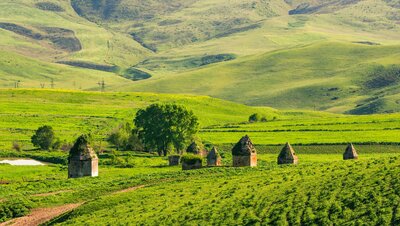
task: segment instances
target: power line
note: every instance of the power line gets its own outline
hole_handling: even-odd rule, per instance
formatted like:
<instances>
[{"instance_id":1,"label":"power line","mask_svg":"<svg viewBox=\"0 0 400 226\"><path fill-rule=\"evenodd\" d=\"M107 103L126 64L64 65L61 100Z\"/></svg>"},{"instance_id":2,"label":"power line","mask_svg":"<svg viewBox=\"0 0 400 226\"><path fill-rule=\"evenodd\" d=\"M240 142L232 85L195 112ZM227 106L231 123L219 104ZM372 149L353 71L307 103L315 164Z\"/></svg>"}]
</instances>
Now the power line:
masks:
<instances>
[{"instance_id":1,"label":"power line","mask_svg":"<svg viewBox=\"0 0 400 226\"><path fill-rule=\"evenodd\" d=\"M105 87L106 85L104 79L100 82L98 82L98 84L102 93L103 92L105 91Z\"/></svg>"}]
</instances>

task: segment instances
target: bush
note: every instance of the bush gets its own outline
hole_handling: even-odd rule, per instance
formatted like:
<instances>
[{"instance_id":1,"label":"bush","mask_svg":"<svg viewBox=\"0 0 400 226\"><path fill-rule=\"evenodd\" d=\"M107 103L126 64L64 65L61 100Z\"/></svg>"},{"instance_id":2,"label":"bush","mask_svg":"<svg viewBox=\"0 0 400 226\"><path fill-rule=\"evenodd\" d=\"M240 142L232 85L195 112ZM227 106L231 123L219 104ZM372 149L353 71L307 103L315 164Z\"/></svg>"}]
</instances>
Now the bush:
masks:
<instances>
[{"instance_id":1,"label":"bush","mask_svg":"<svg viewBox=\"0 0 400 226\"><path fill-rule=\"evenodd\" d=\"M27 215L29 213L29 209L31 209L33 205L34 204L30 201L22 198L17 198L19 199L14 199L4 202L0 203L0 222L3 222L9 219L20 217Z\"/></svg>"},{"instance_id":2,"label":"bush","mask_svg":"<svg viewBox=\"0 0 400 226\"><path fill-rule=\"evenodd\" d=\"M143 151L143 147L142 143L138 137L136 131L131 129L131 125L128 123L124 124L121 124L110 133L106 141L113 145L114 145L117 150L121 150L128 151L128 150L135 151Z\"/></svg>"},{"instance_id":3,"label":"bush","mask_svg":"<svg viewBox=\"0 0 400 226\"><path fill-rule=\"evenodd\" d=\"M109 157L109 159L103 161L102 164L105 165L110 165L119 168L131 168L135 167L135 164L131 156L123 157L117 156L116 152L113 152Z\"/></svg>"},{"instance_id":4,"label":"bush","mask_svg":"<svg viewBox=\"0 0 400 226\"><path fill-rule=\"evenodd\" d=\"M19 152L22 151L22 143L21 145L18 141L14 141L12 145L12 149Z\"/></svg>"},{"instance_id":5,"label":"bush","mask_svg":"<svg viewBox=\"0 0 400 226\"><path fill-rule=\"evenodd\" d=\"M249 116L249 122L252 123L261 121L262 117L260 114L256 113L255 113Z\"/></svg>"},{"instance_id":6,"label":"bush","mask_svg":"<svg viewBox=\"0 0 400 226\"><path fill-rule=\"evenodd\" d=\"M190 154L186 154L182 156L181 161L183 163L189 164L192 165L197 163L198 162L203 163L203 158L201 156L197 155Z\"/></svg>"},{"instance_id":7,"label":"bush","mask_svg":"<svg viewBox=\"0 0 400 226\"><path fill-rule=\"evenodd\" d=\"M37 131L35 133L31 138L31 141L34 146L37 147L41 148L43 150L48 150L51 148L55 141L55 135L52 127L50 126L41 126L43 127L39 127Z\"/></svg>"}]
</instances>

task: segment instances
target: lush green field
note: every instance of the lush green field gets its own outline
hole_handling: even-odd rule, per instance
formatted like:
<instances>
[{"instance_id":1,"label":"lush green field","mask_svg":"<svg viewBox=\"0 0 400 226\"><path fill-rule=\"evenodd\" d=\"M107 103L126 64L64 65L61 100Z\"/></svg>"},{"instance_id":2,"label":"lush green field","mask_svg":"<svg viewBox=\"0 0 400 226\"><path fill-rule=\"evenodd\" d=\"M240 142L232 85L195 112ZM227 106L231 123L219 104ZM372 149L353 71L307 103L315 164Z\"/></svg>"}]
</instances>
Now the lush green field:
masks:
<instances>
[{"instance_id":1,"label":"lush green field","mask_svg":"<svg viewBox=\"0 0 400 226\"><path fill-rule=\"evenodd\" d=\"M192 172L184 178L153 185L130 193L101 197L81 207L69 214L60 221L61 225L104 225L116 223L125 224L166 225L173 224L252 225L264 224L281 225L325 225L334 224L347 225L360 224L395 225L399 223L399 214L398 209L399 195L397 191L399 187L398 170L399 172L399 158L386 156L385 158L376 157L372 160L356 162L343 162L337 161L305 164L294 167L278 167L273 163L254 169L246 168L242 169L224 168L208 169Z\"/></svg>"},{"instance_id":2,"label":"lush green field","mask_svg":"<svg viewBox=\"0 0 400 226\"><path fill-rule=\"evenodd\" d=\"M369 153L360 152L360 161L343 161L340 154L324 154L324 152L312 154L299 154L300 164L296 166L277 166L276 161L277 153L264 154L261 150L257 168L233 168L229 167L211 168L187 172L181 171L180 167L166 167L167 159L150 155L130 153L128 158L136 165L132 168L117 168L104 165L110 155L100 155L100 176L96 178L66 179L67 169L62 165L54 165L30 167L20 167L0 165L0 179L2 183L0 187L0 207L25 214L32 208L57 206L67 203L86 203L77 209L55 220L51 224L79 225L138 224L154 225L181 224L263 224L349 224L370 223L382 225L398 224L399 185L398 176L400 148L396 147L389 153ZM138 185L147 185L136 190L123 193L114 192ZM222 160L227 167L231 164L231 157L227 151Z\"/></svg>"},{"instance_id":3,"label":"lush green field","mask_svg":"<svg viewBox=\"0 0 400 226\"><path fill-rule=\"evenodd\" d=\"M52 221L51 225L61 224L74 225L141 224L151 225L170 224L289 224L358 224L366 222L383 225L396 224L398 220L398 176L400 147L398 143L399 114L388 114L361 116L341 115L314 111L285 111L262 107L252 107L208 97L175 94L88 92L36 89L1 89L0 94L0 159L30 158L53 163L45 166L23 167L0 165L0 221L28 214L33 209L58 206L73 203L85 203L77 209ZM103 139L118 124L132 121L137 110L153 103L177 103L191 110L198 116L201 128L199 134L204 142L216 145L221 154L224 166L230 166L232 161L231 151L233 143L246 134L250 135L258 151L258 167L254 169L223 167L184 172L180 167L168 167L166 158L144 153L113 151ZM57 136L69 143L82 133L91 133L95 135L94 147L98 150L108 150L100 155L100 176L96 178L67 179L66 152L44 152L31 150L30 138L36 128L45 124L53 126ZM276 160L282 144L287 141L292 142L300 160L299 166L277 166ZM342 154L348 142L355 142L360 156L360 161L342 161ZM248 118L253 112L266 116L267 122L247 124ZM24 151L17 152L10 150L14 141L22 143ZM130 190L120 193L116 192L138 186L137 190Z\"/></svg>"},{"instance_id":4,"label":"lush green field","mask_svg":"<svg viewBox=\"0 0 400 226\"><path fill-rule=\"evenodd\" d=\"M91 133L96 137L97 145L107 146L106 142L101 142L113 128L122 123L132 122L137 110L155 102L168 103L176 103L184 106L193 111L199 119L201 129L199 135L204 141L216 144L229 144L237 142L244 134L249 134L256 144L264 145L271 144L282 144L288 141L297 144L332 144L352 142L359 143L399 143L398 136L400 125L400 114L390 114L359 116L332 114L320 112L280 111L269 108L256 108L207 97L184 95L176 95L141 93L112 93L14 89L2 89L0 93L0 149L6 150L11 149L13 141L18 141L22 143L25 149L31 149L30 138L39 126L48 125L54 127L57 136L66 141L71 142L82 133ZM250 114L258 113L267 117L268 122L250 124L246 123Z\"/></svg>"}]
</instances>

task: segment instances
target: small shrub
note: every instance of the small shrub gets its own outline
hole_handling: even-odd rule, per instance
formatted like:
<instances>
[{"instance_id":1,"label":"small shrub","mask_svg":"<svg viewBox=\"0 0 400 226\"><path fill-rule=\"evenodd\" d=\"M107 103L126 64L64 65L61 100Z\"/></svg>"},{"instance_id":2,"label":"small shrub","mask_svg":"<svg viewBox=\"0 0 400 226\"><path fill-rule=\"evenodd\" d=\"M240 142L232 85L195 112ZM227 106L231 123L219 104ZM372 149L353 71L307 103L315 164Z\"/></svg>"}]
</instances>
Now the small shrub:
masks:
<instances>
[{"instance_id":1,"label":"small shrub","mask_svg":"<svg viewBox=\"0 0 400 226\"><path fill-rule=\"evenodd\" d=\"M190 154L186 154L182 156L181 161L183 163L189 164L192 165L198 163L198 162L203 163L203 158L201 156L197 155Z\"/></svg>"},{"instance_id":2,"label":"small shrub","mask_svg":"<svg viewBox=\"0 0 400 226\"><path fill-rule=\"evenodd\" d=\"M257 122L261 120L261 116L257 113L255 113L249 116L249 121L250 123Z\"/></svg>"},{"instance_id":3,"label":"small shrub","mask_svg":"<svg viewBox=\"0 0 400 226\"><path fill-rule=\"evenodd\" d=\"M12 145L12 149L19 152L22 151L22 144L17 141L14 141Z\"/></svg>"},{"instance_id":4,"label":"small shrub","mask_svg":"<svg viewBox=\"0 0 400 226\"><path fill-rule=\"evenodd\" d=\"M0 203L0 222L3 222L9 219L20 217L24 216L28 214L30 209L33 207L33 203L31 201L21 198L17 198L19 199L14 199L4 202Z\"/></svg>"},{"instance_id":5,"label":"small shrub","mask_svg":"<svg viewBox=\"0 0 400 226\"><path fill-rule=\"evenodd\" d=\"M31 141L34 146L37 147L41 148L43 150L48 150L51 148L55 141L55 135L52 127L50 126L41 126L43 127L39 127L35 133L31 138Z\"/></svg>"}]
</instances>

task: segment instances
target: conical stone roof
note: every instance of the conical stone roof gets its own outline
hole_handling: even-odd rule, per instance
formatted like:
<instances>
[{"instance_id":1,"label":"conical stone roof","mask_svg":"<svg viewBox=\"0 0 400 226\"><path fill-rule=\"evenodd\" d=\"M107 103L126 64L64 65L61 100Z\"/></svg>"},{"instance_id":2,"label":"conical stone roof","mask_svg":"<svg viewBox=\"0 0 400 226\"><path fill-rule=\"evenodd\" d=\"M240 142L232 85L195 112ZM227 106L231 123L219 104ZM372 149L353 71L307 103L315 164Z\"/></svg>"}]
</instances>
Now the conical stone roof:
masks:
<instances>
[{"instance_id":1,"label":"conical stone roof","mask_svg":"<svg viewBox=\"0 0 400 226\"><path fill-rule=\"evenodd\" d=\"M199 154L202 154L203 150L204 152L204 147L202 143L194 141L194 142L191 143L188 147L186 151L188 153L197 154L195 155Z\"/></svg>"},{"instance_id":2,"label":"conical stone roof","mask_svg":"<svg viewBox=\"0 0 400 226\"><path fill-rule=\"evenodd\" d=\"M353 144L349 144L346 149L344 155L343 153L343 158L344 160L351 159L358 159L358 154Z\"/></svg>"},{"instance_id":3,"label":"conical stone roof","mask_svg":"<svg viewBox=\"0 0 400 226\"><path fill-rule=\"evenodd\" d=\"M207 158L208 159L217 159L219 156L220 158L220 156L216 148L214 146L211 151L208 153Z\"/></svg>"},{"instance_id":4,"label":"conical stone roof","mask_svg":"<svg viewBox=\"0 0 400 226\"><path fill-rule=\"evenodd\" d=\"M235 156L249 156L253 154L256 154L256 150L249 136L247 135L243 137L242 137L237 144L233 147L232 151L232 155Z\"/></svg>"},{"instance_id":5,"label":"conical stone roof","mask_svg":"<svg viewBox=\"0 0 400 226\"><path fill-rule=\"evenodd\" d=\"M278 164L297 164L298 162L298 158L293 148L290 144L291 143L286 143L284 147L282 149L278 157Z\"/></svg>"},{"instance_id":6,"label":"conical stone roof","mask_svg":"<svg viewBox=\"0 0 400 226\"><path fill-rule=\"evenodd\" d=\"M95 152L89 143L89 137L86 135L82 135L77 139L75 143L71 149L69 153L69 160L81 160L81 161L93 159L97 159L97 156Z\"/></svg>"}]
</instances>

